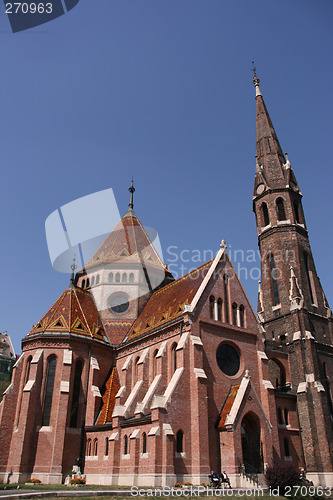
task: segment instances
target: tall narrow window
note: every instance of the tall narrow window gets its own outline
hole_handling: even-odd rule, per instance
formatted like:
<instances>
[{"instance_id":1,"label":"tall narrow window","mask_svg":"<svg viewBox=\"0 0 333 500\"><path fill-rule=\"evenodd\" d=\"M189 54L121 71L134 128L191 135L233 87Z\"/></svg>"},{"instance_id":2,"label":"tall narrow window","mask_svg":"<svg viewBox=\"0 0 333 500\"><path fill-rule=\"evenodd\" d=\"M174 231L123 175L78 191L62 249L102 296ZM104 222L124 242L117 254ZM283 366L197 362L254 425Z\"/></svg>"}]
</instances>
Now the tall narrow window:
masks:
<instances>
[{"instance_id":1,"label":"tall narrow window","mask_svg":"<svg viewBox=\"0 0 333 500\"><path fill-rule=\"evenodd\" d=\"M294 214L296 222L296 223L300 223L299 209L299 205L297 201L294 201L293 205L294 209Z\"/></svg>"},{"instance_id":2,"label":"tall narrow window","mask_svg":"<svg viewBox=\"0 0 333 500\"><path fill-rule=\"evenodd\" d=\"M140 357L138 356L135 360L134 368L134 372L135 382L138 381L139 373L139 363Z\"/></svg>"},{"instance_id":3,"label":"tall narrow window","mask_svg":"<svg viewBox=\"0 0 333 500\"><path fill-rule=\"evenodd\" d=\"M128 437L126 434L124 437L124 455L127 455L129 450L128 449Z\"/></svg>"},{"instance_id":4,"label":"tall narrow window","mask_svg":"<svg viewBox=\"0 0 333 500\"><path fill-rule=\"evenodd\" d=\"M263 219L264 223L264 227L265 226L269 225L270 222L269 217L268 208L266 203L264 201L261 206L262 210Z\"/></svg>"},{"instance_id":5,"label":"tall narrow window","mask_svg":"<svg viewBox=\"0 0 333 500\"><path fill-rule=\"evenodd\" d=\"M283 420L282 411L280 407L278 407L278 424L281 425L283 424Z\"/></svg>"},{"instance_id":6,"label":"tall narrow window","mask_svg":"<svg viewBox=\"0 0 333 500\"><path fill-rule=\"evenodd\" d=\"M127 283L127 273L123 273L122 276L122 283Z\"/></svg>"},{"instance_id":7,"label":"tall narrow window","mask_svg":"<svg viewBox=\"0 0 333 500\"><path fill-rule=\"evenodd\" d=\"M158 371L157 368L157 358L158 350L157 348L154 352L153 357L153 380L157 375L158 374L157 371Z\"/></svg>"},{"instance_id":8,"label":"tall narrow window","mask_svg":"<svg viewBox=\"0 0 333 500\"><path fill-rule=\"evenodd\" d=\"M245 310L243 305L241 304L239 307L239 314L240 322L240 326L243 327L245 326Z\"/></svg>"},{"instance_id":9,"label":"tall narrow window","mask_svg":"<svg viewBox=\"0 0 333 500\"><path fill-rule=\"evenodd\" d=\"M109 439L107 436L105 439L105 456L108 456L109 452Z\"/></svg>"},{"instance_id":10,"label":"tall narrow window","mask_svg":"<svg viewBox=\"0 0 333 500\"><path fill-rule=\"evenodd\" d=\"M234 302L232 305L232 319L233 325L237 325L237 304Z\"/></svg>"},{"instance_id":11,"label":"tall narrow window","mask_svg":"<svg viewBox=\"0 0 333 500\"><path fill-rule=\"evenodd\" d=\"M178 430L176 437L176 452L178 453L182 453L183 451L183 438L184 434L182 430Z\"/></svg>"},{"instance_id":12,"label":"tall narrow window","mask_svg":"<svg viewBox=\"0 0 333 500\"><path fill-rule=\"evenodd\" d=\"M222 300L220 297L217 301L217 309L218 315L217 313L218 318L217 316L218 321L221 321L222 319Z\"/></svg>"},{"instance_id":13,"label":"tall narrow window","mask_svg":"<svg viewBox=\"0 0 333 500\"><path fill-rule=\"evenodd\" d=\"M29 356L29 357L26 364L26 368L25 381L25 385L29 379L30 373L31 364L32 356Z\"/></svg>"},{"instance_id":14,"label":"tall narrow window","mask_svg":"<svg viewBox=\"0 0 333 500\"><path fill-rule=\"evenodd\" d=\"M108 281L109 283L113 283L113 274L111 271L108 276Z\"/></svg>"},{"instance_id":15,"label":"tall narrow window","mask_svg":"<svg viewBox=\"0 0 333 500\"><path fill-rule=\"evenodd\" d=\"M146 433L143 433L142 438L142 452L143 454L147 453L147 437Z\"/></svg>"},{"instance_id":16,"label":"tall narrow window","mask_svg":"<svg viewBox=\"0 0 333 500\"><path fill-rule=\"evenodd\" d=\"M129 278L129 283L133 283L134 281L134 274L132 273L130 273Z\"/></svg>"},{"instance_id":17,"label":"tall narrow window","mask_svg":"<svg viewBox=\"0 0 333 500\"><path fill-rule=\"evenodd\" d=\"M277 279L276 274L276 270L274 258L273 253L268 256L271 273L271 277L272 295L273 300L275 305L279 304L280 302L279 296Z\"/></svg>"},{"instance_id":18,"label":"tall narrow window","mask_svg":"<svg viewBox=\"0 0 333 500\"><path fill-rule=\"evenodd\" d=\"M51 356L48 360L46 376L46 380L44 394L43 410L42 419L42 426L49 426L50 422L50 417L51 413L52 403L54 384L56 368L56 356Z\"/></svg>"},{"instance_id":19,"label":"tall narrow window","mask_svg":"<svg viewBox=\"0 0 333 500\"><path fill-rule=\"evenodd\" d=\"M87 441L86 452L86 456L91 456L91 439L88 439Z\"/></svg>"},{"instance_id":20,"label":"tall narrow window","mask_svg":"<svg viewBox=\"0 0 333 500\"><path fill-rule=\"evenodd\" d=\"M96 279L96 285L98 285L100 280L100 278L99 274L97 274Z\"/></svg>"},{"instance_id":21,"label":"tall narrow window","mask_svg":"<svg viewBox=\"0 0 333 500\"><path fill-rule=\"evenodd\" d=\"M171 371L172 375L176 370L177 368L177 350L176 352L177 345L178 344L174 343L171 348Z\"/></svg>"},{"instance_id":22,"label":"tall narrow window","mask_svg":"<svg viewBox=\"0 0 333 500\"><path fill-rule=\"evenodd\" d=\"M84 289L85 287L86 282L85 279L83 279L81 284L81 288Z\"/></svg>"},{"instance_id":23,"label":"tall narrow window","mask_svg":"<svg viewBox=\"0 0 333 500\"><path fill-rule=\"evenodd\" d=\"M94 439L93 450L93 455L96 456L97 456L98 452L98 439L96 438Z\"/></svg>"},{"instance_id":24,"label":"tall narrow window","mask_svg":"<svg viewBox=\"0 0 333 500\"><path fill-rule=\"evenodd\" d=\"M277 213L277 217L279 221L283 221L286 220L286 215L285 211L284 202L282 198L280 196L276 201Z\"/></svg>"},{"instance_id":25,"label":"tall narrow window","mask_svg":"<svg viewBox=\"0 0 333 500\"><path fill-rule=\"evenodd\" d=\"M214 310L215 298L214 296L210 296L209 302L210 312L210 319L214 319Z\"/></svg>"},{"instance_id":26,"label":"tall narrow window","mask_svg":"<svg viewBox=\"0 0 333 500\"><path fill-rule=\"evenodd\" d=\"M70 428L76 428L77 426L79 407L79 403L81 387L81 378L83 366L83 362L80 360L78 360L75 365L74 379L73 388L72 399L70 419Z\"/></svg>"},{"instance_id":27,"label":"tall narrow window","mask_svg":"<svg viewBox=\"0 0 333 500\"><path fill-rule=\"evenodd\" d=\"M91 286L94 286L95 282L95 278L96 277L92 276L91 281Z\"/></svg>"},{"instance_id":28,"label":"tall narrow window","mask_svg":"<svg viewBox=\"0 0 333 500\"><path fill-rule=\"evenodd\" d=\"M228 278L227 274L224 274L223 278L224 284L224 310L225 322L228 323L229 323L229 304L228 285Z\"/></svg>"},{"instance_id":29,"label":"tall narrow window","mask_svg":"<svg viewBox=\"0 0 333 500\"><path fill-rule=\"evenodd\" d=\"M86 288L89 288L90 286L90 282L89 278L87 278L86 283Z\"/></svg>"},{"instance_id":30,"label":"tall narrow window","mask_svg":"<svg viewBox=\"0 0 333 500\"><path fill-rule=\"evenodd\" d=\"M120 272L116 273L115 278L115 282L119 283L120 281L120 273L118 273Z\"/></svg>"}]
</instances>

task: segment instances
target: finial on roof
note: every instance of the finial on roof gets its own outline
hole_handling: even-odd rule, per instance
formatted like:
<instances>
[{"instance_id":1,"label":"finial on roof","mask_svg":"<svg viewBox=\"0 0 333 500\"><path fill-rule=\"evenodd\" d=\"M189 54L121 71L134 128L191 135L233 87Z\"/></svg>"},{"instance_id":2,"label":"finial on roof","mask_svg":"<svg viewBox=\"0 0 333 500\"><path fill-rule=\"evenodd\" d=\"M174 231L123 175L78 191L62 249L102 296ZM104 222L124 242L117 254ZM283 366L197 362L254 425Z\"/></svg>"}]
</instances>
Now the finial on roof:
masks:
<instances>
[{"instance_id":1,"label":"finial on roof","mask_svg":"<svg viewBox=\"0 0 333 500\"><path fill-rule=\"evenodd\" d=\"M286 160L286 164L285 162L284 166L286 169L290 169L291 167L291 165L288 157L288 153L285 153Z\"/></svg>"},{"instance_id":2,"label":"finial on roof","mask_svg":"<svg viewBox=\"0 0 333 500\"><path fill-rule=\"evenodd\" d=\"M132 179L131 185L129 189L130 195L130 201L129 205L128 205L130 209L133 209L134 204L133 201L133 195L135 191L135 189L133 185L133 176Z\"/></svg>"},{"instance_id":3,"label":"finial on roof","mask_svg":"<svg viewBox=\"0 0 333 500\"><path fill-rule=\"evenodd\" d=\"M75 263L76 261L76 257L74 253L73 262L71 266L70 266L72 270L72 272L70 281L70 285L74 286L74 278L75 270L77 267Z\"/></svg>"},{"instance_id":4,"label":"finial on roof","mask_svg":"<svg viewBox=\"0 0 333 500\"><path fill-rule=\"evenodd\" d=\"M228 248L227 247L225 239L222 239L221 243L220 244L220 248L224 250Z\"/></svg>"},{"instance_id":5,"label":"finial on roof","mask_svg":"<svg viewBox=\"0 0 333 500\"><path fill-rule=\"evenodd\" d=\"M257 76L256 72L256 68L254 62L255 61L252 61L253 67L251 71L253 71L254 75L253 80L252 79L254 86L255 84L256 92L256 96L261 96L261 94L259 86L260 80Z\"/></svg>"}]
</instances>

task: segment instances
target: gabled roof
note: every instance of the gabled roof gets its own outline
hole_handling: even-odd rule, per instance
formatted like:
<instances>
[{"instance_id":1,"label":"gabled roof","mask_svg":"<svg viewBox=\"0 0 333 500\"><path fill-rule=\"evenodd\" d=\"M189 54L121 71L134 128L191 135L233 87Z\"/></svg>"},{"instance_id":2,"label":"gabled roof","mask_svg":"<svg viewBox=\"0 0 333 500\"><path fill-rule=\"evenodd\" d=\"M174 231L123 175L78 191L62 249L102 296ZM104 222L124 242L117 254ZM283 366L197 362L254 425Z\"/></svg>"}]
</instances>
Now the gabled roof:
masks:
<instances>
[{"instance_id":1,"label":"gabled roof","mask_svg":"<svg viewBox=\"0 0 333 500\"><path fill-rule=\"evenodd\" d=\"M226 429L225 424L225 422L231 410L233 405L240 386L240 384L232 386L231 387L227 397L220 413L218 427L221 431Z\"/></svg>"},{"instance_id":2,"label":"gabled roof","mask_svg":"<svg viewBox=\"0 0 333 500\"><path fill-rule=\"evenodd\" d=\"M145 230L131 207L85 266L86 269L100 264L119 263L139 263L160 268L164 270L164 265L162 261Z\"/></svg>"},{"instance_id":3,"label":"gabled roof","mask_svg":"<svg viewBox=\"0 0 333 500\"><path fill-rule=\"evenodd\" d=\"M64 291L54 304L36 325L35 324L28 335L33 335L43 333L74 333L80 335L97 339L108 343L107 336L97 310L93 299L89 291L83 290L72 285L70 285L68 289Z\"/></svg>"},{"instance_id":4,"label":"gabled roof","mask_svg":"<svg viewBox=\"0 0 333 500\"><path fill-rule=\"evenodd\" d=\"M152 296L137 319L125 340L129 341L149 332L150 331L180 317L183 313L184 305L191 303L210 268L212 262L211 260L175 281L156 291Z\"/></svg>"},{"instance_id":5,"label":"gabled roof","mask_svg":"<svg viewBox=\"0 0 333 500\"><path fill-rule=\"evenodd\" d=\"M96 425L103 425L107 423L112 422L112 414L116 403L115 397L120 388L120 384L117 372L115 367L114 367L105 385L105 389L104 393L102 397L102 407L99 415L96 422Z\"/></svg>"}]
</instances>

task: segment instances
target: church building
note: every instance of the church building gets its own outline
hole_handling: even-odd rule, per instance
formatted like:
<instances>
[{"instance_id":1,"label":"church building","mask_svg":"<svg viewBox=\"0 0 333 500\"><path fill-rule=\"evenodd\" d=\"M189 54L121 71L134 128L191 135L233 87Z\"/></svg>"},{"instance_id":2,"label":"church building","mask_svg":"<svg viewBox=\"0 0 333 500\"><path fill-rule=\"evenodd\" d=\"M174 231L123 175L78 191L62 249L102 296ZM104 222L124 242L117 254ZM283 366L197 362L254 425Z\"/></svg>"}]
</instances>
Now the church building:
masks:
<instances>
[{"instance_id":1,"label":"church building","mask_svg":"<svg viewBox=\"0 0 333 500\"><path fill-rule=\"evenodd\" d=\"M11 382L0 405L0 482L23 482L32 476L46 483L62 483L74 464L78 465L90 484L161 486L189 482L195 485L207 483L210 471L227 471L233 486L245 485L247 476L263 472L266 466L281 462L305 469L315 485L333 486L333 412L331 384L333 380L333 332L332 313L316 272L302 206L302 194L287 155L283 153L259 88L259 78L255 75L253 81L256 92L256 165L253 199L261 258L261 281L259 285L257 315L253 310L228 256L226 244L222 241L215 258L176 280L165 266L134 210L132 183L128 211L82 270L73 275L68 287L22 341L22 354L14 366Z\"/></svg>"}]
</instances>

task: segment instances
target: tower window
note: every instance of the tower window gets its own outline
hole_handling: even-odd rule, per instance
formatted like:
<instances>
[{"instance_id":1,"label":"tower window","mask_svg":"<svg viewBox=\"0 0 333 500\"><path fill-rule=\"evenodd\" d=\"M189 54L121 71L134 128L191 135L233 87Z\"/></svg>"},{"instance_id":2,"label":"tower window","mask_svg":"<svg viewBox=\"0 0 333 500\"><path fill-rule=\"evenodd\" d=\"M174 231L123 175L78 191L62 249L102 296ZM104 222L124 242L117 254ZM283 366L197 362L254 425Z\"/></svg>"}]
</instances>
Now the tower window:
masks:
<instances>
[{"instance_id":1,"label":"tower window","mask_svg":"<svg viewBox=\"0 0 333 500\"><path fill-rule=\"evenodd\" d=\"M287 438L285 438L284 441L284 447L285 457L290 457L289 442Z\"/></svg>"},{"instance_id":2,"label":"tower window","mask_svg":"<svg viewBox=\"0 0 333 500\"><path fill-rule=\"evenodd\" d=\"M91 444L91 439L88 439L87 441L86 452L86 456L91 456L91 448L92 442Z\"/></svg>"},{"instance_id":3,"label":"tower window","mask_svg":"<svg viewBox=\"0 0 333 500\"><path fill-rule=\"evenodd\" d=\"M274 305L276 305L280 303L278 288L278 284L276 274L276 270L274 258L273 254L270 254L268 257L271 273L271 282L273 299L274 301Z\"/></svg>"},{"instance_id":4,"label":"tower window","mask_svg":"<svg viewBox=\"0 0 333 500\"><path fill-rule=\"evenodd\" d=\"M91 286L94 286L95 282L95 278L94 275L91 279Z\"/></svg>"},{"instance_id":5,"label":"tower window","mask_svg":"<svg viewBox=\"0 0 333 500\"><path fill-rule=\"evenodd\" d=\"M297 201L294 201L293 205L294 209L294 215L295 217L296 223L300 223L299 210L299 205Z\"/></svg>"},{"instance_id":6,"label":"tower window","mask_svg":"<svg viewBox=\"0 0 333 500\"><path fill-rule=\"evenodd\" d=\"M282 411L280 407L278 407L278 424L281 425L283 424L283 420Z\"/></svg>"},{"instance_id":7,"label":"tower window","mask_svg":"<svg viewBox=\"0 0 333 500\"><path fill-rule=\"evenodd\" d=\"M123 273L122 276L122 283L127 283L127 273Z\"/></svg>"},{"instance_id":8,"label":"tower window","mask_svg":"<svg viewBox=\"0 0 333 500\"><path fill-rule=\"evenodd\" d=\"M113 283L113 274L111 271L108 276L108 281L109 283Z\"/></svg>"},{"instance_id":9,"label":"tower window","mask_svg":"<svg viewBox=\"0 0 333 500\"><path fill-rule=\"evenodd\" d=\"M42 419L42 426L49 426L52 404L54 384L56 368L56 356L51 356L48 361L47 368L46 382L45 386L44 399Z\"/></svg>"},{"instance_id":10,"label":"tower window","mask_svg":"<svg viewBox=\"0 0 333 500\"><path fill-rule=\"evenodd\" d=\"M129 283L133 283L134 281L134 274L132 273L130 273L129 278Z\"/></svg>"},{"instance_id":11,"label":"tower window","mask_svg":"<svg viewBox=\"0 0 333 500\"><path fill-rule=\"evenodd\" d=\"M277 213L277 217L279 221L287 220L286 219L286 215L285 211L284 202L282 198L280 196L276 201Z\"/></svg>"},{"instance_id":12,"label":"tower window","mask_svg":"<svg viewBox=\"0 0 333 500\"><path fill-rule=\"evenodd\" d=\"M86 283L86 288L89 288L90 286L90 282L89 278L87 278Z\"/></svg>"},{"instance_id":13,"label":"tower window","mask_svg":"<svg viewBox=\"0 0 333 500\"><path fill-rule=\"evenodd\" d=\"M81 288L84 289L85 287L86 282L85 279L83 279L81 284Z\"/></svg>"},{"instance_id":14,"label":"tower window","mask_svg":"<svg viewBox=\"0 0 333 500\"><path fill-rule=\"evenodd\" d=\"M176 352L177 345L178 344L174 343L171 348L171 371L172 375L176 370L177 368L177 350Z\"/></svg>"},{"instance_id":15,"label":"tower window","mask_svg":"<svg viewBox=\"0 0 333 500\"><path fill-rule=\"evenodd\" d=\"M154 352L153 357L153 380L156 377L157 373L157 358L158 350L157 348Z\"/></svg>"},{"instance_id":16,"label":"tower window","mask_svg":"<svg viewBox=\"0 0 333 500\"><path fill-rule=\"evenodd\" d=\"M98 439L96 438L94 439L93 448L93 455L96 456L97 456L98 452Z\"/></svg>"},{"instance_id":17,"label":"tower window","mask_svg":"<svg viewBox=\"0 0 333 500\"><path fill-rule=\"evenodd\" d=\"M264 201L261 206L262 210L262 213L264 222L264 226L265 226L269 225L270 221L269 218L269 214L267 205Z\"/></svg>"},{"instance_id":18,"label":"tower window","mask_svg":"<svg viewBox=\"0 0 333 500\"><path fill-rule=\"evenodd\" d=\"M96 279L96 285L98 285L100 280L100 278L99 274L97 274Z\"/></svg>"},{"instance_id":19,"label":"tower window","mask_svg":"<svg viewBox=\"0 0 333 500\"><path fill-rule=\"evenodd\" d=\"M120 281L120 273L118 273L120 272L116 273L115 278L115 282L119 283Z\"/></svg>"},{"instance_id":20,"label":"tower window","mask_svg":"<svg viewBox=\"0 0 333 500\"><path fill-rule=\"evenodd\" d=\"M290 424L289 423L289 418L288 409L285 408L284 411L284 420L286 425Z\"/></svg>"},{"instance_id":21,"label":"tower window","mask_svg":"<svg viewBox=\"0 0 333 500\"><path fill-rule=\"evenodd\" d=\"M305 265L306 272L308 283L310 293L311 303L311 304L315 304L316 303L314 298L315 292L314 293L314 288L312 280L313 279L312 274L312 273L309 268L309 257L307 253L305 252L303 252L303 257Z\"/></svg>"},{"instance_id":22,"label":"tower window","mask_svg":"<svg viewBox=\"0 0 333 500\"><path fill-rule=\"evenodd\" d=\"M109 439L107 436L105 439L105 456L108 456L109 452Z\"/></svg>"}]
</instances>

